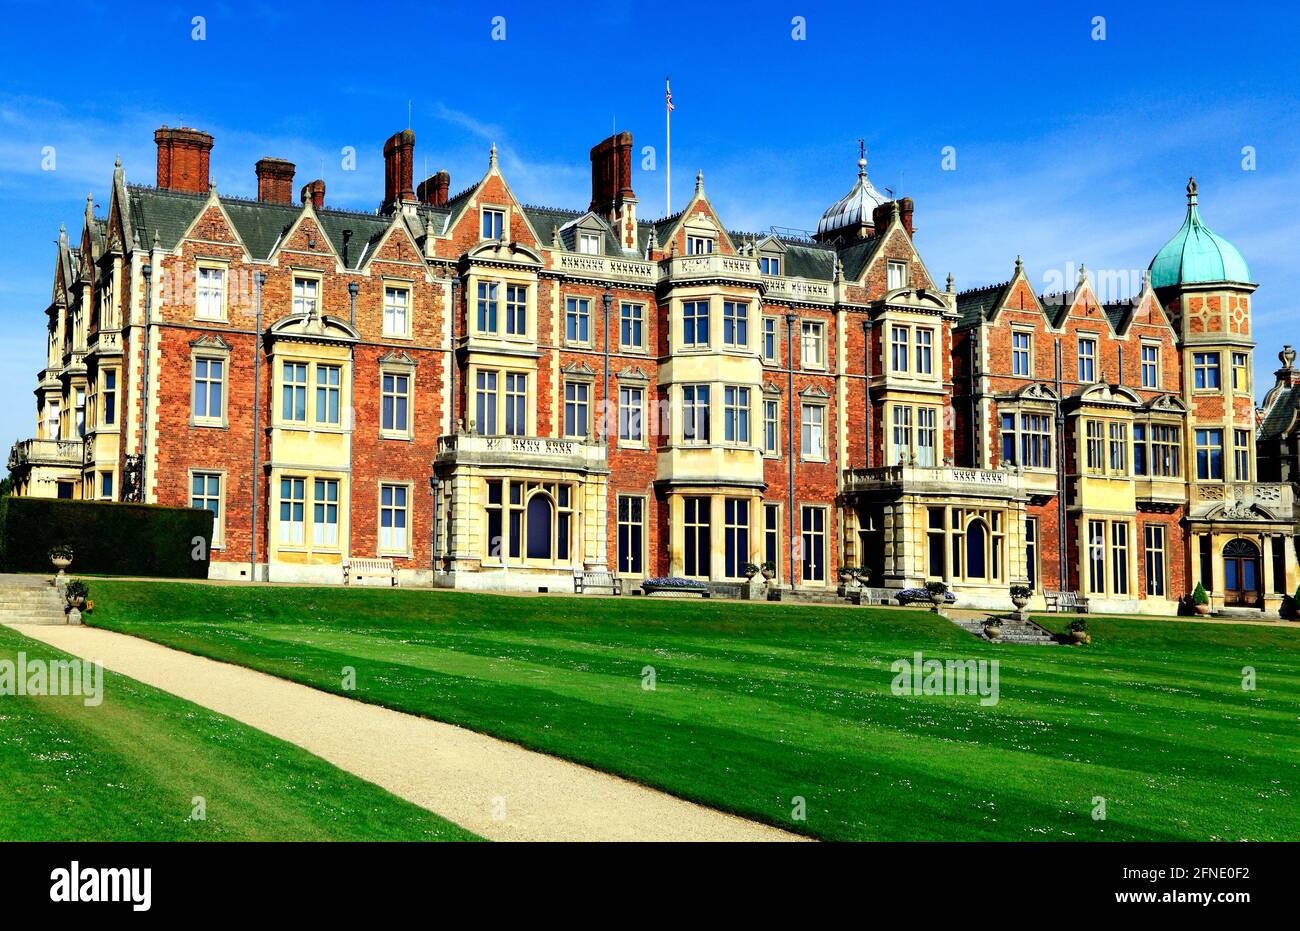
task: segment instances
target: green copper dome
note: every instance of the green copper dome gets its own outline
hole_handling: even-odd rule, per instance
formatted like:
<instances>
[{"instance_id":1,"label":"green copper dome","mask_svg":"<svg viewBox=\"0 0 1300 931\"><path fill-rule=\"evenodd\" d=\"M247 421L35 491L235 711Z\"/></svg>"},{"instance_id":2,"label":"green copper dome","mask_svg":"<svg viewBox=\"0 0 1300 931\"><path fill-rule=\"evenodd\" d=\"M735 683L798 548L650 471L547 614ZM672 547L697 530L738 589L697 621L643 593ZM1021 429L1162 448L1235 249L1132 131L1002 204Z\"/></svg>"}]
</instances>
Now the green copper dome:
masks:
<instances>
[{"instance_id":1,"label":"green copper dome","mask_svg":"<svg viewBox=\"0 0 1300 931\"><path fill-rule=\"evenodd\" d=\"M1211 231L1201 220L1197 205L1197 184L1192 177L1187 185L1188 207L1186 218L1181 228L1153 259L1149 267L1151 285L1155 289L1197 283L1225 281L1247 283L1251 280L1247 264L1239 251L1227 240Z\"/></svg>"}]
</instances>

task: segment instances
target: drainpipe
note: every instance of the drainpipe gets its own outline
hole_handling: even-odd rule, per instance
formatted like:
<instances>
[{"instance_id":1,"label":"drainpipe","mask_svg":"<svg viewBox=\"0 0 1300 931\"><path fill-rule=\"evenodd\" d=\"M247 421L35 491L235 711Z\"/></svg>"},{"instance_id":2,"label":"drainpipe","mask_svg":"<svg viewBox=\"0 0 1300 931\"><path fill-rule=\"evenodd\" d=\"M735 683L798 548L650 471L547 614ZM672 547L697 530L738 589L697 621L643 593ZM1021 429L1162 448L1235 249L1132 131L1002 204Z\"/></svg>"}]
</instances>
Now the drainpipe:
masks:
<instances>
[{"instance_id":1,"label":"drainpipe","mask_svg":"<svg viewBox=\"0 0 1300 931\"><path fill-rule=\"evenodd\" d=\"M786 313L787 331L788 420L788 491L787 524L788 532L787 551L789 555L789 585L793 589L796 577L794 555L795 523L795 483L797 448L795 444L794 358L793 353L793 329L796 318L794 313Z\"/></svg>"},{"instance_id":2,"label":"drainpipe","mask_svg":"<svg viewBox=\"0 0 1300 931\"><path fill-rule=\"evenodd\" d=\"M450 419L449 432L454 435L457 431L457 368L456 351L458 312L458 292L460 283L458 276L454 276L450 281L451 295L451 310L450 331L451 337L449 375Z\"/></svg>"},{"instance_id":3,"label":"drainpipe","mask_svg":"<svg viewBox=\"0 0 1300 931\"><path fill-rule=\"evenodd\" d=\"M349 515L348 532L348 555L351 548L351 535L353 514L351 497L353 489L354 461L355 405L355 382L357 371L356 348L355 344L349 349L352 363L349 379L348 430L347 436L348 446L348 464L349 470L347 510ZM356 301L359 291L359 284L355 281L350 281L347 286L350 304L350 322L355 328ZM409 409L407 413L409 419L414 414Z\"/></svg>"},{"instance_id":4,"label":"drainpipe","mask_svg":"<svg viewBox=\"0 0 1300 931\"><path fill-rule=\"evenodd\" d=\"M971 398L970 436L971 446L971 463L977 468L983 467L981 435L981 426L980 407L979 402L982 395L981 377L978 362L981 328L971 328L968 343Z\"/></svg>"},{"instance_id":5,"label":"drainpipe","mask_svg":"<svg viewBox=\"0 0 1300 931\"><path fill-rule=\"evenodd\" d=\"M865 447L865 467L869 469L873 466L872 406L870 394L870 383L872 376L871 338L873 323L869 317L863 321L864 343L864 362L865 384L864 397L866 438Z\"/></svg>"},{"instance_id":6,"label":"drainpipe","mask_svg":"<svg viewBox=\"0 0 1300 931\"><path fill-rule=\"evenodd\" d=\"M143 336L142 385L139 497L140 503L147 503L147 466L149 386L149 378L150 334L149 327L151 319L151 289L152 268L151 264L145 264L142 268L145 286L145 295Z\"/></svg>"},{"instance_id":7,"label":"drainpipe","mask_svg":"<svg viewBox=\"0 0 1300 931\"><path fill-rule=\"evenodd\" d=\"M253 436L251 481L250 556L250 581L256 581L256 554L257 520L259 493L260 413L260 372L262 363L262 289L267 277L264 272L259 271L254 274L255 292L255 313L254 374Z\"/></svg>"},{"instance_id":8,"label":"drainpipe","mask_svg":"<svg viewBox=\"0 0 1300 931\"><path fill-rule=\"evenodd\" d=\"M608 468L610 426L609 422L610 400L610 314L613 297L612 292L606 289L602 296L604 323L603 358L604 367L603 376L604 383L603 388L605 429L604 433ZM612 489L608 476L606 482L606 505L604 517L605 550L598 565L603 566L607 565L610 538L609 531L611 504L610 499Z\"/></svg>"},{"instance_id":9,"label":"drainpipe","mask_svg":"<svg viewBox=\"0 0 1300 931\"><path fill-rule=\"evenodd\" d=\"M1060 591L1068 591L1068 562L1066 515L1066 466L1065 421L1062 405L1062 349L1059 336L1055 341L1054 365L1055 369L1055 384L1057 397L1056 410L1057 466L1058 528L1058 578Z\"/></svg>"}]
</instances>

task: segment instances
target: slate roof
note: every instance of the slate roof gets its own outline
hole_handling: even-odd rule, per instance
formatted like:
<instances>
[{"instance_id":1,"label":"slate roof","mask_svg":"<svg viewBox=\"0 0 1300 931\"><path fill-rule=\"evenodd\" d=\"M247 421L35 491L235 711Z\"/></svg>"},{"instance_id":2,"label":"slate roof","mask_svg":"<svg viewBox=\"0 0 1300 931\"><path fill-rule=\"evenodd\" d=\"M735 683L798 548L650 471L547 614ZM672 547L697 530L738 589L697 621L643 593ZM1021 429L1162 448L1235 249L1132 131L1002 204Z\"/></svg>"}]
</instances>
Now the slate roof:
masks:
<instances>
[{"instance_id":1,"label":"slate roof","mask_svg":"<svg viewBox=\"0 0 1300 931\"><path fill-rule=\"evenodd\" d=\"M958 327L970 327L983 320L987 320L995 308L1002 303L1010 284L1010 281L968 290L957 294Z\"/></svg>"},{"instance_id":2,"label":"slate roof","mask_svg":"<svg viewBox=\"0 0 1300 931\"><path fill-rule=\"evenodd\" d=\"M1119 301L1121 302L1108 303L1103 305L1103 309L1111 324L1113 330L1118 332L1125 319L1129 316L1134 307L1133 301Z\"/></svg>"},{"instance_id":3,"label":"slate roof","mask_svg":"<svg viewBox=\"0 0 1300 931\"><path fill-rule=\"evenodd\" d=\"M1258 430L1257 440L1271 440L1281 437L1292 423L1300 406L1300 387L1283 387L1268 410Z\"/></svg>"},{"instance_id":4,"label":"slate roof","mask_svg":"<svg viewBox=\"0 0 1300 931\"><path fill-rule=\"evenodd\" d=\"M207 203L208 195L173 191L143 186L128 186L128 208L142 247L151 247L156 232L160 246L172 249ZM237 233L255 259L266 259L302 213L301 205L269 203L233 197L218 196ZM339 256L344 254L344 230L352 230L347 246L347 263L350 268L358 268L393 223L392 216L323 208L317 214L323 232ZM416 234L422 235L425 222L432 219L434 231L442 234L449 213L445 208L420 207Z\"/></svg>"}]
</instances>

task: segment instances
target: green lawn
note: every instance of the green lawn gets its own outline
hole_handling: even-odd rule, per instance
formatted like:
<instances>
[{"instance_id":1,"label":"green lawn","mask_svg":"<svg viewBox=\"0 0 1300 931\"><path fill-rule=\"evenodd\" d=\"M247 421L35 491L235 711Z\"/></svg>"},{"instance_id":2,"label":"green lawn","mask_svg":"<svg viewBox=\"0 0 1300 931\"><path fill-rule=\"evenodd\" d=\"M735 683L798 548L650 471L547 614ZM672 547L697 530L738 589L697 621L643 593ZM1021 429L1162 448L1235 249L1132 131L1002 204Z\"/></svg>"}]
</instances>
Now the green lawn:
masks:
<instances>
[{"instance_id":1,"label":"green lawn","mask_svg":"<svg viewBox=\"0 0 1300 931\"><path fill-rule=\"evenodd\" d=\"M450 721L618 773L696 800L830 839L1295 839L1300 836L1300 630L1258 626L1201 625L1142 619L1096 619L1091 647L1031 647L987 644L924 611L621 598L517 597L409 590L228 586L96 581L93 623L338 692L343 666L357 669L355 698ZM965 696L910 697L892 695L890 664L920 649L927 658L999 659L1001 701L991 708ZM1242 690L1242 666L1256 669L1257 689ZM791 820L794 798L806 799L806 821ZM657 688L642 688L645 666L654 667ZM1105 798L1106 820L1091 817L1097 797Z\"/></svg>"},{"instance_id":2,"label":"green lawn","mask_svg":"<svg viewBox=\"0 0 1300 931\"><path fill-rule=\"evenodd\" d=\"M286 742L126 677L105 671L102 704L87 706L82 696L0 696L0 840L56 841L287 840L467 840L473 835ZM0 626L0 660L15 661L20 650L31 660L69 659L66 654ZM195 796L205 799L205 819L193 819Z\"/></svg>"}]
</instances>

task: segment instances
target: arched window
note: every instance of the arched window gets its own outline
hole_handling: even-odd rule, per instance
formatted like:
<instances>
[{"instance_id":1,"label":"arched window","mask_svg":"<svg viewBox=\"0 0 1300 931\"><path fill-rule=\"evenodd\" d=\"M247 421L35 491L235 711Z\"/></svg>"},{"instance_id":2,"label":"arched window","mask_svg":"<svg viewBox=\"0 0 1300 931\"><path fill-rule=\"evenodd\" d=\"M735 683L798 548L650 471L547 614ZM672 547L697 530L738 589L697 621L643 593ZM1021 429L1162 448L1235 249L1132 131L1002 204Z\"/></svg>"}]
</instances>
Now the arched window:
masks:
<instances>
[{"instance_id":1,"label":"arched window","mask_svg":"<svg viewBox=\"0 0 1300 931\"><path fill-rule=\"evenodd\" d=\"M977 519L970 522L966 532L966 570L965 574L967 578L982 579L988 577L986 552L987 528L982 520Z\"/></svg>"},{"instance_id":2,"label":"arched window","mask_svg":"<svg viewBox=\"0 0 1300 931\"><path fill-rule=\"evenodd\" d=\"M553 559L552 542L552 506L548 494L536 493L529 500L526 513L527 539L527 559Z\"/></svg>"}]
</instances>

